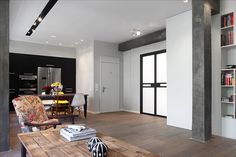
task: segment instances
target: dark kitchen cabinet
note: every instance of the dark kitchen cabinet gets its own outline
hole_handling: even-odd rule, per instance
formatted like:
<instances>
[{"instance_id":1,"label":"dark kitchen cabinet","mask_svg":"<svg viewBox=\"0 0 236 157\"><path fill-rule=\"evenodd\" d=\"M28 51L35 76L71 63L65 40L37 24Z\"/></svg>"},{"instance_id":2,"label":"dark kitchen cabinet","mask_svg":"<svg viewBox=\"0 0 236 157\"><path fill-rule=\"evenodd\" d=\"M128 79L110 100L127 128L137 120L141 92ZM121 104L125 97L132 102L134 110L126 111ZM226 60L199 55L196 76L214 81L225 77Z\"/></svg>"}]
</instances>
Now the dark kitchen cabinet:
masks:
<instances>
[{"instance_id":1,"label":"dark kitchen cabinet","mask_svg":"<svg viewBox=\"0 0 236 157\"><path fill-rule=\"evenodd\" d=\"M14 110L14 109L11 102L12 100L13 99L19 95L19 89L22 84L20 81L19 76L22 75L33 75L33 76L37 75L37 71L38 67L50 67L61 68L61 82L63 85L63 91L66 93L75 93L75 89L76 81L75 76L76 78L76 59L67 58L53 57L46 56L32 55L24 54L10 53L10 59L9 57L10 63L10 88L11 90L9 91L10 95L10 110Z\"/></svg>"}]
</instances>

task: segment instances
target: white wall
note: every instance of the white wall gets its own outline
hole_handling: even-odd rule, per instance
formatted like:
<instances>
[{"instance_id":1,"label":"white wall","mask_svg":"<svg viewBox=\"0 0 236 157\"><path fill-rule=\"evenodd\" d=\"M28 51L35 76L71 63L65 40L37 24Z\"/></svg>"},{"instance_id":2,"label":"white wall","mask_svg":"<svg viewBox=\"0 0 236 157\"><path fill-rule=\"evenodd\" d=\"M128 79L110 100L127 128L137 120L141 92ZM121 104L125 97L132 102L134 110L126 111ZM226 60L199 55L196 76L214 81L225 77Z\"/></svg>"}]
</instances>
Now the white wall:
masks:
<instances>
[{"instance_id":1,"label":"white wall","mask_svg":"<svg viewBox=\"0 0 236 157\"><path fill-rule=\"evenodd\" d=\"M192 11L188 11L170 18L166 20L167 40L166 44L167 50L167 124L173 126L188 129L192 129Z\"/></svg>"},{"instance_id":2,"label":"white wall","mask_svg":"<svg viewBox=\"0 0 236 157\"><path fill-rule=\"evenodd\" d=\"M166 42L164 41L162 42L156 43L141 47L137 48L124 52L123 53L123 110L127 111L136 112L140 113L140 54L148 53L164 49L166 49Z\"/></svg>"},{"instance_id":3,"label":"white wall","mask_svg":"<svg viewBox=\"0 0 236 157\"><path fill-rule=\"evenodd\" d=\"M221 101L220 103L221 97L221 88L221 70L221 55L220 36L220 15L218 14L213 16L212 17L212 133L216 135L221 135Z\"/></svg>"},{"instance_id":4,"label":"white wall","mask_svg":"<svg viewBox=\"0 0 236 157\"><path fill-rule=\"evenodd\" d=\"M103 56L110 57L114 57L119 58L120 62L120 98L119 96L120 104L120 108L122 108L122 104L123 100L122 95L122 78L123 74L122 69L122 56L121 52L118 51L118 44L111 43L100 41L95 40L94 43L94 92L94 102L95 110L96 112L100 112L100 71L101 73L100 64L100 58Z\"/></svg>"},{"instance_id":5,"label":"white wall","mask_svg":"<svg viewBox=\"0 0 236 157\"><path fill-rule=\"evenodd\" d=\"M96 111L96 109L93 102L94 98L94 83L93 78L94 80L94 49L93 42L89 42L82 46L78 48L77 47L76 60L76 92L81 93L85 93L89 94L88 105L88 110L92 111Z\"/></svg>"},{"instance_id":6,"label":"white wall","mask_svg":"<svg viewBox=\"0 0 236 157\"><path fill-rule=\"evenodd\" d=\"M10 43L9 48L11 53L31 54L34 55L50 56L68 58L76 58L76 49L74 48L59 46L55 46L43 44L32 43L20 41L10 40Z\"/></svg>"}]
</instances>

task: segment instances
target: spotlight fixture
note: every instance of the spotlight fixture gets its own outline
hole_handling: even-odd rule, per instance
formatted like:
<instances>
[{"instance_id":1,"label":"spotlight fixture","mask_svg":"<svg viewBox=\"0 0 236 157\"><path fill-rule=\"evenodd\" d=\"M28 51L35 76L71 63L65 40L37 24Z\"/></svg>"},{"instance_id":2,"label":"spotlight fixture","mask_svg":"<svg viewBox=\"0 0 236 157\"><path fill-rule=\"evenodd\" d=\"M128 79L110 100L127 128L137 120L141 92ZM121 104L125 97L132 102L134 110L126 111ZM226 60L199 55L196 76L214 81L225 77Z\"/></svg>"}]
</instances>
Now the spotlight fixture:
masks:
<instances>
[{"instance_id":1,"label":"spotlight fixture","mask_svg":"<svg viewBox=\"0 0 236 157\"><path fill-rule=\"evenodd\" d=\"M41 22L42 20L42 18L40 17L38 17L38 21Z\"/></svg>"},{"instance_id":2,"label":"spotlight fixture","mask_svg":"<svg viewBox=\"0 0 236 157\"><path fill-rule=\"evenodd\" d=\"M33 24L26 34L26 36L31 36L31 35L42 21L48 13L56 3L58 0L49 0L48 2L42 11Z\"/></svg>"},{"instance_id":3,"label":"spotlight fixture","mask_svg":"<svg viewBox=\"0 0 236 157\"><path fill-rule=\"evenodd\" d=\"M84 40L82 39L79 41L84 42Z\"/></svg>"},{"instance_id":4,"label":"spotlight fixture","mask_svg":"<svg viewBox=\"0 0 236 157\"><path fill-rule=\"evenodd\" d=\"M188 0L183 0L184 3L188 3Z\"/></svg>"}]
</instances>

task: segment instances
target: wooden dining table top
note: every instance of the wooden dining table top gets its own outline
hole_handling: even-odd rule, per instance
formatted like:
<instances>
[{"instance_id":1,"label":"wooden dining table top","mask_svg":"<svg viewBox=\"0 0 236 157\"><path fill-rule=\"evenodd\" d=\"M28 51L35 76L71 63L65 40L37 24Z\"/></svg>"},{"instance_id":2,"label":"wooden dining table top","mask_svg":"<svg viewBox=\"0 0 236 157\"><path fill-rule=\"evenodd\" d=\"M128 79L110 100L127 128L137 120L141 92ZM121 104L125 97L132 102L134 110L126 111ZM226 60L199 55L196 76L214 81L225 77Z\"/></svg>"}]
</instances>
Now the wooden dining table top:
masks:
<instances>
[{"instance_id":1,"label":"wooden dining table top","mask_svg":"<svg viewBox=\"0 0 236 157\"><path fill-rule=\"evenodd\" d=\"M34 132L28 133L22 133L18 134L18 137L20 141L25 148L28 153L31 157L86 157L90 157L92 156L87 147L87 140L82 140L70 142L61 136L59 132L61 128L56 128L58 129L51 129L43 131ZM99 133L97 133L97 136L102 139L102 140L108 147L108 152L107 157L159 157L159 155L152 154L152 153L146 150L130 144L112 137Z\"/></svg>"}]
</instances>

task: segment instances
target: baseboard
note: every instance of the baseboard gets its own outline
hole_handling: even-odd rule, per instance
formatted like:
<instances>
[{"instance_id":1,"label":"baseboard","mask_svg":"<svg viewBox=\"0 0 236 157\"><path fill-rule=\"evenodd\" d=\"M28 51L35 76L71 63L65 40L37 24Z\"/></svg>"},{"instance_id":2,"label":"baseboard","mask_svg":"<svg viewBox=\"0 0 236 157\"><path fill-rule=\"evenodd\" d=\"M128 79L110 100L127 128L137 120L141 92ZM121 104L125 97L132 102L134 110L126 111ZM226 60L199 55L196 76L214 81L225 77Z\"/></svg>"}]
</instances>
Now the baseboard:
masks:
<instances>
[{"instance_id":1,"label":"baseboard","mask_svg":"<svg viewBox=\"0 0 236 157\"><path fill-rule=\"evenodd\" d=\"M88 113L95 114L99 114L101 112L90 111L92 110L87 110Z\"/></svg>"},{"instance_id":2,"label":"baseboard","mask_svg":"<svg viewBox=\"0 0 236 157\"><path fill-rule=\"evenodd\" d=\"M138 111L128 110L124 109L120 109L120 111L128 112L140 114L140 112Z\"/></svg>"}]
</instances>

